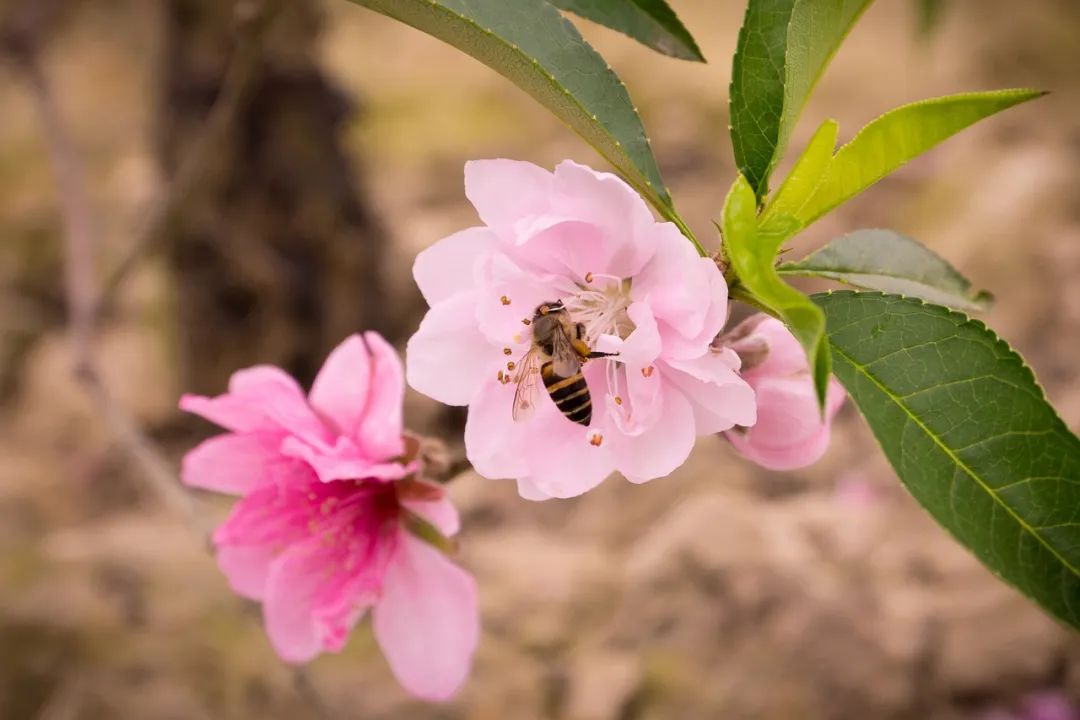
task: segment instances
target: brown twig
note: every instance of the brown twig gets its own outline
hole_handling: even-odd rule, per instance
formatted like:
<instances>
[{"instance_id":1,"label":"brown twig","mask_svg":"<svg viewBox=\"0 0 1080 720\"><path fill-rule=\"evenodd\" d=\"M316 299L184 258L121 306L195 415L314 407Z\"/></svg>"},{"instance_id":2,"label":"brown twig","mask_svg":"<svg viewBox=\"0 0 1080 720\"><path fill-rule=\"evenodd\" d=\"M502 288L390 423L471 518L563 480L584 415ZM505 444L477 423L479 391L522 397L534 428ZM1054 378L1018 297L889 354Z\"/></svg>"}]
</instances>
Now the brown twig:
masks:
<instances>
[{"instance_id":1,"label":"brown twig","mask_svg":"<svg viewBox=\"0 0 1080 720\"><path fill-rule=\"evenodd\" d=\"M64 283L73 360L73 374L88 394L118 443L138 465L160 499L206 535L194 502L178 483L170 464L130 415L112 396L102 378L94 357L95 310L97 293L95 271L95 259L99 244L82 160L64 123L49 82L40 65L36 41L28 40L11 53L26 82L41 126L57 185L64 233Z\"/></svg>"},{"instance_id":2,"label":"brown twig","mask_svg":"<svg viewBox=\"0 0 1080 720\"><path fill-rule=\"evenodd\" d=\"M195 501L180 484L171 463L119 402L112 396L95 362L94 336L101 303L95 275L95 258L100 245L81 157L67 129L38 56L38 40L33 23L24 23L17 34L0 37L0 50L12 58L26 79L41 126L58 188L65 242L65 288L73 356L73 373L108 426L117 444L135 461L161 501L186 520L202 540L208 538L210 532ZM246 48L233 62L220 95L211 110L205 131L167 194L151 209L133 248L136 254L141 246L150 242L201 172L202 165L223 134L242 99L254 53ZM330 718L328 709L304 668L293 668L294 689L318 718ZM118 286L137 259L132 256L113 273L111 288ZM44 18L47 13L38 13L36 18Z\"/></svg>"}]
</instances>

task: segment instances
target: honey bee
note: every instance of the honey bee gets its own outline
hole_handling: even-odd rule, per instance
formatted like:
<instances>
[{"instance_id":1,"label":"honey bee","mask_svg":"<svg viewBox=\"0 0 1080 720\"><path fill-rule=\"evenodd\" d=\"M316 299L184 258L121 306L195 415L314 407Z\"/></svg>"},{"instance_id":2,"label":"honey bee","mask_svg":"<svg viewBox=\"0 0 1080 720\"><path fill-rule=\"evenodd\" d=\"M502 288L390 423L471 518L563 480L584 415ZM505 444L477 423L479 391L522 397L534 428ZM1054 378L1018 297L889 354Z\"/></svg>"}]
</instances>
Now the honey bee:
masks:
<instances>
[{"instance_id":1,"label":"honey bee","mask_svg":"<svg viewBox=\"0 0 1080 720\"><path fill-rule=\"evenodd\" d=\"M513 379L516 385L513 407L514 421L525 421L534 413L537 395L538 378L542 380L550 397L565 417L573 422L586 426L591 423L592 405L589 389L581 370L582 364L587 359L608 357L616 354L592 351L584 339L584 327L579 323L575 323L561 301L543 303L537 307L531 320L532 346L518 365Z\"/></svg>"}]
</instances>

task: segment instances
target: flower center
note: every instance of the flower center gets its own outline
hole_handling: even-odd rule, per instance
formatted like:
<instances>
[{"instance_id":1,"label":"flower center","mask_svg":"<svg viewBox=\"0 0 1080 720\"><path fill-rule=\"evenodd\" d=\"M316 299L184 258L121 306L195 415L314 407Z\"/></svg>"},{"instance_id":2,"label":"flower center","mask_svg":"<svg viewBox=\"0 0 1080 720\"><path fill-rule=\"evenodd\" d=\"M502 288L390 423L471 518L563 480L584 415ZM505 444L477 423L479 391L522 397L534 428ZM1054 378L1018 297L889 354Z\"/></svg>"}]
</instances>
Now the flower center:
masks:
<instances>
[{"instance_id":1,"label":"flower center","mask_svg":"<svg viewBox=\"0 0 1080 720\"><path fill-rule=\"evenodd\" d=\"M608 334L624 339L635 329L634 324L627 315L627 309L631 303L629 281L614 276L589 273L585 277L587 285L578 285L578 290L563 299L564 306L574 320L584 326L585 341L592 347L601 335Z\"/></svg>"}]
</instances>

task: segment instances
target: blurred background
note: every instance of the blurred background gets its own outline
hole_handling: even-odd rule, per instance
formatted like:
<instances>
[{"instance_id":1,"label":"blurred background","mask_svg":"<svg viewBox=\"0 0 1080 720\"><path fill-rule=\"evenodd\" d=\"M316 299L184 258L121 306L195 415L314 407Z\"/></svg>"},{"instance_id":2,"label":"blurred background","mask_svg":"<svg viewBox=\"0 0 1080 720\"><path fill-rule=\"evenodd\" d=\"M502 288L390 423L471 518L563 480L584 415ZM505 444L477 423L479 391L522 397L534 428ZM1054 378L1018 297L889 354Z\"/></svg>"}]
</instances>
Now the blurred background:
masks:
<instances>
[{"instance_id":1,"label":"blurred background","mask_svg":"<svg viewBox=\"0 0 1080 720\"><path fill-rule=\"evenodd\" d=\"M411 701L395 683L364 623L341 655L319 658L300 679L272 654L255 611L232 596L180 500L157 489L115 436L129 415L171 462L213 429L176 411L179 392L222 392L231 370L255 363L277 363L308 382L328 350L352 331L377 328L401 347L425 309L409 275L413 255L439 238L477 221L463 194L462 165L469 158L505 156L551 166L565 157L603 167L601 159L529 97L457 50L342 0L0 0L0 255L0 718L383 718L637 720L668 718L947 718L1076 720L1080 706L1080 641L982 568L906 496L853 407L842 410L828 456L814 468L780 475L739 461L720 439L701 441L689 462L671 477L634 487L615 477L583 498L535 504L518 499L513 484L464 475L450 489L464 516L461 560L480 581L484 633L472 678L452 704L432 707ZM985 320L1024 354L1071 428L1080 425L1080 77L1080 4L1073 0L945 0L929 33L916 0L877 0L841 49L803 117L791 147L798 152L821 118L837 117L843 139L890 107L932 95L1009 86L1035 86L1053 94L964 132L813 227L794 247L798 255L849 229L888 226L918 237L998 296ZM711 62L700 66L662 57L582 20L580 27L630 86L680 210L705 241L734 172L727 130L728 72L744 2L671 0ZM93 356L102 384L79 383L70 371L81 350L67 331L61 206L26 58L36 63L83 160L94 232L102 241L83 267L103 288ZM412 428L459 444L463 416L411 393L406 415ZM227 509L215 497L199 496L195 523L212 524ZM116 410L110 422L85 390L106 387Z\"/></svg>"}]
</instances>

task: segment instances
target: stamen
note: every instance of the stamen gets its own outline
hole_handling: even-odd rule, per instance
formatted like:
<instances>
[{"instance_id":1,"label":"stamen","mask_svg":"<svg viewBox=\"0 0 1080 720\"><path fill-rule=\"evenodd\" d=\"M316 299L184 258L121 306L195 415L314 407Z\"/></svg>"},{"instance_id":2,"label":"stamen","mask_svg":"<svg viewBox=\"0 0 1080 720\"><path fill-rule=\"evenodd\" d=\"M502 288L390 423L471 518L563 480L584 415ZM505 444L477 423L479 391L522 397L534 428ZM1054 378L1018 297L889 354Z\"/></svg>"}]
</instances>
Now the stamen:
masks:
<instances>
[{"instance_id":1,"label":"stamen","mask_svg":"<svg viewBox=\"0 0 1080 720\"><path fill-rule=\"evenodd\" d=\"M603 436L598 433L591 435L590 441L590 445L596 447L600 447L603 440Z\"/></svg>"},{"instance_id":2,"label":"stamen","mask_svg":"<svg viewBox=\"0 0 1080 720\"><path fill-rule=\"evenodd\" d=\"M527 318L523 318L525 319L522 319L522 323L527 326L530 325L531 325L531 320Z\"/></svg>"},{"instance_id":3,"label":"stamen","mask_svg":"<svg viewBox=\"0 0 1080 720\"><path fill-rule=\"evenodd\" d=\"M615 396L614 397L614 401L616 405L622 405L623 401L621 397L617 395Z\"/></svg>"},{"instance_id":4,"label":"stamen","mask_svg":"<svg viewBox=\"0 0 1080 720\"><path fill-rule=\"evenodd\" d=\"M502 382L504 378L504 372L500 369L497 374L497 381Z\"/></svg>"},{"instance_id":5,"label":"stamen","mask_svg":"<svg viewBox=\"0 0 1080 720\"><path fill-rule=\"evenodd\" d=\"M652 376L654 370L654 366L647 366L649 367L642 368L641 372L643 376L647 378Z\"/></svg>"},{"instance_id":6,"label":"stamen","mask_svg":"<svg viewBox=\"0 0 1080 720\"><path fill-rule=\"evenodd\" d=\"M507 306L511 304L511 300L505 295L504 295L500 297L500 301L502 305Z\"/></svg>"},{"instance_id":7,"label":"stamen","mask_svg":"<svg viewBox=\"0 0 1080 720\"><path fill-rule=\"evenodd\" d=\"M510 372L514 370L516 366L515 362L511 361L510 360L507 364L507 368Z\"/></svg>"},{"instance_id":8,"label":"stamen","mask_svg":"<svg viewBox=\"0 0 1080 720\"><path fill-rule=\"evenodd\" d=\"M585 274L584 279L587 284L591 284L592 283L594 278L594 274L590 271Z\"/></svg>"},{"instance_id":9,"label":"stamen","mask_svg":"<svg viewBox=\"0 0 1080 720\"><path fill-rule=\"evenodd\" d=\"M509 356L513 354L512 348L508 347L504 347L503 351L504 355Z\"/></svg>"}]
</instances>

